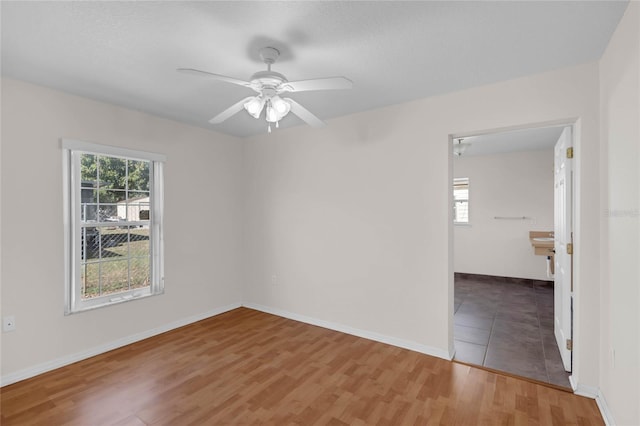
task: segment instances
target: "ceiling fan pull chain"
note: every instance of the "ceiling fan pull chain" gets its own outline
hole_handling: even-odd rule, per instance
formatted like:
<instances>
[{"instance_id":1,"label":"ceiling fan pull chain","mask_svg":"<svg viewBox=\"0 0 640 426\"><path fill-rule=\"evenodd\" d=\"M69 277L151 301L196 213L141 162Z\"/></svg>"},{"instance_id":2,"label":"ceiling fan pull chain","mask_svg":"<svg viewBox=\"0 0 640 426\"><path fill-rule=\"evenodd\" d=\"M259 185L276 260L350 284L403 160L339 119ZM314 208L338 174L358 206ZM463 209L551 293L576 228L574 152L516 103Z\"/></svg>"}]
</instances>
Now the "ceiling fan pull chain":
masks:
<instances>
[{"instance_id":1,"label":"ceiling fan pull chain","mask_svg":"<svg viewBox=\"0 0 640 426\"><path fill-rule=\"evenodd\" d=\"M268 125L268 133L271 133L272 132L270 122Z\"/></svg>"},{"instance_id":2,"label":"ceiling fan pull chain","mask_svg":"<svg viewBox=\"0 0 640 426\"><path fill-rule=\"evenodd\" d=\"M276 126L274 127L279 128L279 121L276 121Z\"/></svg>"}]
</instances>

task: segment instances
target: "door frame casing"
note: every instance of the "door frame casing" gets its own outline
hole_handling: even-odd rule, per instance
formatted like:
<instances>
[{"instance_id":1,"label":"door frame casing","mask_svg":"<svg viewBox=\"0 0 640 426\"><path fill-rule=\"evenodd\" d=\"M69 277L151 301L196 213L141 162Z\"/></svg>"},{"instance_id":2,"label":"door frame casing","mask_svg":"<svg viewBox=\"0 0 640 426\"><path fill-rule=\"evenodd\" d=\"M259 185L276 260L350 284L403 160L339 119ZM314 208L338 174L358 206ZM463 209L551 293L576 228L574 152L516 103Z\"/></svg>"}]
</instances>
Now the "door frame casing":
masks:
<instances>
[{"instance_id":1,"label":"door frame casing","mask_svg":"<svg viewBox=\"0 0 640 426\"><path fill-rule=\"evenodd\" d=\"M453 194L450 186L453 181L453 168L454 162L453 147L455 139L505 132L550 127L571 127L572 144L574 148L573 169L572 214L573 241L572 272L572 307L570 320L572 325L572 370L569 380L574 392L578 390L580 339L578 338L581 321L580 300L581 287L579 278L581 249L580 228L580 205L579 200L581 187L580 183L581 177L580 157L581 137L581 119L576 117L531 123L496 128L492 128L474 131L456 132L449 133L448 138L448 208L453 205ZM454 313L454 224L449 213L448 228L448 265L449 269L448 290L448 320L449 352L451 360L455 354L454 337L453 333Z\"/></svg>"}]
</instances>

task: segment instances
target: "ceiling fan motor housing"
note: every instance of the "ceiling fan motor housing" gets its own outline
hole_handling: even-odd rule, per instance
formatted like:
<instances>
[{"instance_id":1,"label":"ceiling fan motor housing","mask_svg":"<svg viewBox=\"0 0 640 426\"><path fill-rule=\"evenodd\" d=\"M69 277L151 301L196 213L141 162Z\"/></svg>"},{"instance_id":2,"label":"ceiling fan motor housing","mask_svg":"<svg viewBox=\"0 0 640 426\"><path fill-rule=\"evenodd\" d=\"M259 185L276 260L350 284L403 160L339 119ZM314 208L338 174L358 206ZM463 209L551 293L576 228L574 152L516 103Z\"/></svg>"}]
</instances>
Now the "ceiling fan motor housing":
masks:
<instances>
[{"instance_id":1,"label":"ceiling fan motor housing","mask_svg":"<svg viewBox=\"0 0 640 426\"><path fill-rule=\"evenodd\" d=\"M259 71L251 76L251 82L257 86L263 89L271 88L275 90L279 85L288 81L285 76L279 73L272 71Z\"/></svg>"},{"instance_id":2,"label":"ceiling fan motor housing","mask_svg":"<svg viewBox=\"0 0 640 426\"><path fill-rule=\"evenodd\" d=\"M280 54L278 50L272 47L263 47L259 53L261 58L268 68L266 71L261 71L257 72L251 76L250 80L256 92L261 93L263 97L268 98L275 96L279 87L284 83L288 82L285 76L277 72L271 70L271 65L275 63Z\"/></svg>"}]
</instances>

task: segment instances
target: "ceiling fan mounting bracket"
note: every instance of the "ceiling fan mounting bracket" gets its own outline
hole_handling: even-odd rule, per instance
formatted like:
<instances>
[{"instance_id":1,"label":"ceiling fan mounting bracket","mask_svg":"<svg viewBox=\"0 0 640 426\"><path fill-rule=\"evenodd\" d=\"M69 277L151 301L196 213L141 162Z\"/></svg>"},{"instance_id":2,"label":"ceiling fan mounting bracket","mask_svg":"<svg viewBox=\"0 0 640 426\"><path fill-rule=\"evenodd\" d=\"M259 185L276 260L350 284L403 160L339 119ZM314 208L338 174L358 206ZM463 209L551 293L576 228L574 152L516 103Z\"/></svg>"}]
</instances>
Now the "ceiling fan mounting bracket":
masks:
<instances>
[{"instance_id":1,"label":"ceiling fan mounting bracket","mask_svg":"<svg viewBox=\"0 0 640 426\"><path fill-rule=\"evenodd\" d=\"M268 65L275 63L280 54L280 53L276 48L270 47L264 47L260 49L259 54L264 63Z\"/></svg>"},{"instance_id":2,"label":"ceiling fan mounting bracket","mask_svg":"<svg viewBox=\"0 0 640 426\"><path fill-rule=\"evenodd\" d=\"M267 71L260 71L252 75L250 79L254 89L257 92L268 98L275 95L279 86L288 81L285 76L277 72L271 70L271 65L275 63L280 54L280 53L276 48L270 47L262 47L259 52L261 58L267 66ZM269 96L272 91L274 93ZM266 89L268 92L264 93Z\"/></svg>"}]
</instances>

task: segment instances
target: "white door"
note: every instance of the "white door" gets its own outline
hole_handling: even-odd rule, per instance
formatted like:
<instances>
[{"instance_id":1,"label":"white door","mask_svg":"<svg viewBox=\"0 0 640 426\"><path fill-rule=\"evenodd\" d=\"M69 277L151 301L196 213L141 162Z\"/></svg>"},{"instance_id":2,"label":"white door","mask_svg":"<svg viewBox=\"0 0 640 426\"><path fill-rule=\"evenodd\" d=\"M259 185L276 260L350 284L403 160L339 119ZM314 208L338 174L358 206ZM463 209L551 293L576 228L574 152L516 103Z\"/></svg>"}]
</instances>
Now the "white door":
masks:
<instances>
[{"instance_id":1,"label":"white door","mask_svg":"<svg viewBox=\"0 0 640 426\"><path fill-rule=\"evenodd\" d=\"M554 333L561 355L565 370L570 372L572 363L571 349L572 333L572 254L572 212L572 198L573 175L572 160L568 154L568 148L572 147L572 141L571 128L566 126L555 146L554 153L554 235L555 239L554 304Z\"/></svg>"}]
</instances>

